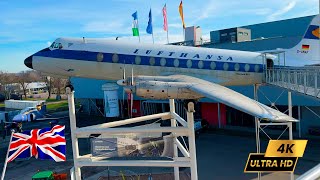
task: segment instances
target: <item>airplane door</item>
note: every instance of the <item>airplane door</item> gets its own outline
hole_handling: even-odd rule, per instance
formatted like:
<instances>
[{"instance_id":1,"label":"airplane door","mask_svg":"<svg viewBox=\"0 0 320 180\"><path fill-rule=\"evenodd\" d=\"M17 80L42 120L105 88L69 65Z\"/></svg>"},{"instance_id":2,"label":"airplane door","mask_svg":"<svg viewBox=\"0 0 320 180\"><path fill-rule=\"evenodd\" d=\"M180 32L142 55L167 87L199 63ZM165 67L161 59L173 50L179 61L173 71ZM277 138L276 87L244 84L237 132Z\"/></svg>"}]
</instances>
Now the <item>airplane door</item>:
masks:
<instances>
[{"instance_id":1,"label":"airplane door","mask_svg":"<svg viewBox=\"0 0 320 180\"><path fill-rule=\"evenodd\" d=\"M274 63L272 59L266 59L267 70L268 69L272 69L274 67Z\"/></svg>"}]
</instances>

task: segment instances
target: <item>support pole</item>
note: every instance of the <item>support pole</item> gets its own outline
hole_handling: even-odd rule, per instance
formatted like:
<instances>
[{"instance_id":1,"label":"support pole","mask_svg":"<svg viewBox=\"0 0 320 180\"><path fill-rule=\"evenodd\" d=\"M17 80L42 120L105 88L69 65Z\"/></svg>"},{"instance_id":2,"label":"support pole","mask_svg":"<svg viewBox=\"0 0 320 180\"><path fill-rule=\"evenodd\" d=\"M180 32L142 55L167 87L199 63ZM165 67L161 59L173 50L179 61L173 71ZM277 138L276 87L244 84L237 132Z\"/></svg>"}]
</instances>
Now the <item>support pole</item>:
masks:
<instances>
[{"instance_id":1,"label":"support pole","mask_svg":"<svg viewBox=\"0 0 320 180\"><path fill-rule=\"evenodd\" d=\"M260 132L260 123L259 118L255 117L255 124L256 140L256 147L257 153L260 153L260 136L259 138ZM258 86L256 83L254 86L254 98L257 102L258 100ZM262 179L261 178L261 172L258 172L258 180Z\"/></svg>"},{"instance_id":2,"label":"support pole","mask_svg":"<svg viewBox=\"0 0 320 180\"><path fill-rule=\"evenodd\" d=\"M291 118L292 116L292 102L291 91L288 91L288 110L289 114L288 114Z\"/></svg>"},{"instance_id":3,"label":"support pole","mask_svg":"<svg viewBox=\"0 0 320 180\"><path fill-rule=\"evenodd\" d=\"M12 141L12 136L14 132L15 131L11 131L11 134L9 143L7 152L5 160L3 169L2 173L1 180L4 180L6 170L7 164L7 162L9 154L10 145Z\"/></svg>"},{"instance_id":4,"label":"support pole","mask_svg":"<svg viewBox=\"0 0 320 180\"><path fill-rule=\"evenodd\" d=\"M77 129L76 124L75 108L74 99L74 92L68 87L67 86L66 90L68 97L69 110L70 124L71 133L72 147L73 153L74 167L75 179L77 180L81 180L81 173L80 166L79 168L77 161L78 163L79 153L78 140L75 134L75 130Z\"/></svg>"},{"instance_id":5,"label":"support pole","mask_svg":"<svg viewBox=\"0 0 320 180\"><path fill-rule=\"evenodd\" d=\"M292 117L292 102L291 91L288 91L288 104L289 116ZM293 139L292 126L292 122L288 122L289 132L289 140L292 140ZM294 180L294 175L292 171L290 174L290 179L293 180Z\"/></svg>"},{"instance_id":6,"label":"support pole","mask_svg":"<svg viewBox=\"0 0 320 180\"><path fill-rule=\"evenodd\" d=\"M174 137L172 142L173 142L174 158L175 160L178 156L178 151L177 147L178 148L176 143L177 139L176 135L173 132ZM175 113L175 104L174 99L169 99L170 111L171 114ZM175 180L179 180L179 167L174 167L174 174ZM176 127L176 119L172 118L171 121L171 127Z\"/></svg>"},{"instance_id":7,"label":"support pole","mask_svg":"<svg viewBox=\"0 0 320 180\"><path fill-rule=\"evenodd\" d=\"M220 130L221 127L221 115L220 108L220 104L219 102L217 106L218 110L218 126Z\"/></svg>"},{"instance_id":8,"label":"support pole","mask_svg":"<svg viewBox=\"0 0 320 180\"><path fill-rule=\"evenodd\" d=\"M260 139L259 135L260 133L260 129L259 118L255 117L255 121L256 135L256 147L257 153L260 153ZM254 86L254 98L257 102L258 100L258 89L259 87L256 83Z\"/></svg>"},{"instance_id":9,"label":"support pole","mask_svg":"<svg viewBox=\"0 0 320 180\"><path fill-rule=\"evenodd\" d=\"M293 140L292 126L292 122L288 122L289 132L289 140ZM292 172L290 172L290 180L294 180L294 173Z\"/></svg>"},{"instance_id":10,"label":"support pole","mask_svg":"<svg viewBox=\"0 0 320 180\"><path fill-rule=\"evenodd\" d=\"M299 134L299 138L301 138L301 106L298 106L298 116L299 124L298 122Z\"/></svg>"},{"instance_id":11,"label":"support pole","mask_svg":"<svg viewBox=\"0 0 320 180\"><path fill-rule=\"evenodd\" d=\"M189 102L188 105L187 120L188 124L189 136L188 140L189 142L190 160L190 162L191 180L196 180L198 179L197 170L196 153L195 139L194 126L194 115L193 117L194 109L194 104L191 102Z\"/></svg>"}]
</instances>

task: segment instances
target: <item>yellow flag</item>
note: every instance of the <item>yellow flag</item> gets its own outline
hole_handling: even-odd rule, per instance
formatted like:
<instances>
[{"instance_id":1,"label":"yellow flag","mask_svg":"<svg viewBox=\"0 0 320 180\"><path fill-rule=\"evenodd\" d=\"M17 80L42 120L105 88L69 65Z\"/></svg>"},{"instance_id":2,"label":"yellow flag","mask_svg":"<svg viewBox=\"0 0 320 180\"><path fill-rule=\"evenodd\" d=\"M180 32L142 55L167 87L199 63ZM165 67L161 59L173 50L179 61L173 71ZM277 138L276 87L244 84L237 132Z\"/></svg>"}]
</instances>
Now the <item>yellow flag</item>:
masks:
<instances>
[{"instance_id":1,"label":"yellow flag","mask_svg":"<svg viewBox=\"0 0 320 180\"><path fill-rule=\"evenodd\" d=\"M181 1L179 7L179 11L181 18L183 27L185 30L185 25L184 21L183 10L182 0Z\"/></svg>"}]
</instances>

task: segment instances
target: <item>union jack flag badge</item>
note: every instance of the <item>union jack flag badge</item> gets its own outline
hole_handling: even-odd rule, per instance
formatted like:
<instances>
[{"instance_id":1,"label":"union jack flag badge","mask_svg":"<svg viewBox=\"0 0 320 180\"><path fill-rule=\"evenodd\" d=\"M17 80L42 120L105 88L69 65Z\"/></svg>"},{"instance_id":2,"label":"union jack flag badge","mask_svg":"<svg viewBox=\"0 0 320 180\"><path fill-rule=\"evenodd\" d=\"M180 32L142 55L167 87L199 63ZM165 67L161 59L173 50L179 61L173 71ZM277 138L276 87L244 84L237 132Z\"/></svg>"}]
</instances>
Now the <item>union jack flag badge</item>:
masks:
<instances>
[{"instance_id":1,"label":"union jack flag badge","mask_svg":"<svg viewBox=\"0 0 320 180\"><path fill-rule=\"evenodd\" d=\"M11 138L11 142L9 146L9 154L7 162L10 162L17 158L28 158L33 156L38 159L44 159L42 160L49 159L54 160L57 162L66 161L66 142L64 132L66 126L56 125L52 128L36 129L23 131L22 133L13 133Z\"/></svg>"}]
</instances>

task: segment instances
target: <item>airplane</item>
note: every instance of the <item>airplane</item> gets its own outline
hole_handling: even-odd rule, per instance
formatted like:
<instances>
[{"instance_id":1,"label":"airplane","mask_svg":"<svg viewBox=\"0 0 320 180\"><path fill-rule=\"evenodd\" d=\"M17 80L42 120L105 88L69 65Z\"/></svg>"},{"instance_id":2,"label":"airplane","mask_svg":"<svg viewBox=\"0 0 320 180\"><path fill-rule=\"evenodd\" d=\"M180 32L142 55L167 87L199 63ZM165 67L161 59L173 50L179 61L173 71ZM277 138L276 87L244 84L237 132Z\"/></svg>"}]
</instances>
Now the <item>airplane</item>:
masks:
<instances>
[{"instance_id":1,"label":"airplane","mask_svg":"<svg viewBox=\"0 0 320 180\"><path fill-rule=\"evenodd\" d=\"M15 115L12 120L12 122L16 123L21 122L31 122L35 121L52 120L56 120L61 119L66 117L58 117L52 118L51 115L47 114L46 115L46 110L47 109L43 108L43 105L39 105L36 107L26 107L25 109L21 110L19 114Z\"/></svg>"},{"instance_id":2,"label":"airplane","mask_svg":"<svg viewBox=\"0 0 320 180\"><path fill-rule=\"evenodd\" d=\"M15 115L12 120L14 122L29 122L37 120L40 118L42 118L46 115L42 114L44 113L42 109L37 107L26 107L25 109L21 110L19 114Z\"/></svg>"},{"instance_id":3,"label":"airplane","mask_svg":"<svg viewBox=\"0 0 320 180\"><path fill-rule=\"evenodd\" d=\"M136 94L137 96L150 99L181 99L185 100L198 99L205 97L209 98L264 120L279 122L294 121L298 120L247 97L226 87L230 85L251 85L264 83L264 70L268 68L274 68L277 57L267 53L205 48L168 45L136 43L98 39L92 39L91 38L59 38L54 41L51 46L40 51L30 56L25 59L25 65L30 68L36 70L49 74L61 75L69 77L81 77L97 79L116 80L119 85L124 86L125 91ZM307 33L299 44L309 44L309 53L304 53L303 57L310 60L305 60L303 65L319 64L319 58L315 56L316 46L314 41L319 42L319 38L315 40L308 38ZM126 70L131 70L131 76L127 77L125 75ZM313 28L314 24L311 24L308 29Z\"/></svg>"}]
</instances>

